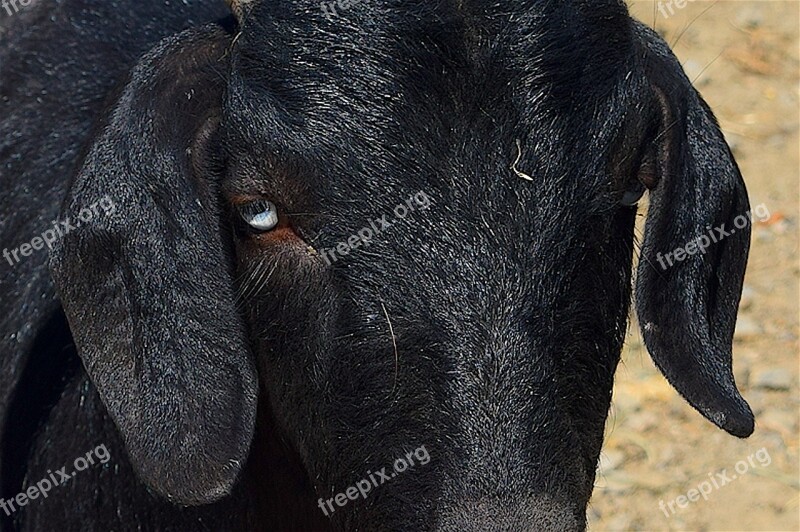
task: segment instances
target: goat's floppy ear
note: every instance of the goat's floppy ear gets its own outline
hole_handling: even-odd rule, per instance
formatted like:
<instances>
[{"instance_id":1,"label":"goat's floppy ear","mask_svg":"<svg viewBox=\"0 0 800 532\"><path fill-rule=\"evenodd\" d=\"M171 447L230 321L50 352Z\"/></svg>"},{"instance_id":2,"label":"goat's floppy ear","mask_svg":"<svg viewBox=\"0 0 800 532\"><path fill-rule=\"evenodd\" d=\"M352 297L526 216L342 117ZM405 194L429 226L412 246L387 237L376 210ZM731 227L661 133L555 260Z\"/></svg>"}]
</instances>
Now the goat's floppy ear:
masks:
<instances>
[{"instance_id":1,"label":"goat's floppy ear","mask_svg":"<svg viewBox=\"0 0 800 532\"><path fill-rule=\"evenodd\" d=\"M83 363L123 438L129 458L144 484L180 505L206 504L229 494L246 459L253 434L257 399L257 379L243 324L235 309L230 255L221 232L216 182L207 168L215 114L222 97L229 35L217 26L188 31L163 41L142 59L135 68L71 188L61 219L80 226L68 232L52 251L51 271ZM98 199L104 211L88 209Z\"/></svg>"},{"instance_id":2,"label":"goat's floppy ear","mask_svg":"<svg viewBox=\"0 0 800 532\"><path fill-rule=\"evenodd\" d=\"M749 248L750 227L734 228L734 219L749 212L748 198L740 171L712 113L693 87L666 43L648 29L639 27L646 69L653 97L653 130L651 156L642 180L651 187L650 205L638 271L636 305L645 343L658 368L689 403L717 426L738 437L747 437L754 431L754 418L751 410L736 388L732 370L732 341ZM713 228L722 228L731 234L724 236Z\"/></svg>"}]
</instances>

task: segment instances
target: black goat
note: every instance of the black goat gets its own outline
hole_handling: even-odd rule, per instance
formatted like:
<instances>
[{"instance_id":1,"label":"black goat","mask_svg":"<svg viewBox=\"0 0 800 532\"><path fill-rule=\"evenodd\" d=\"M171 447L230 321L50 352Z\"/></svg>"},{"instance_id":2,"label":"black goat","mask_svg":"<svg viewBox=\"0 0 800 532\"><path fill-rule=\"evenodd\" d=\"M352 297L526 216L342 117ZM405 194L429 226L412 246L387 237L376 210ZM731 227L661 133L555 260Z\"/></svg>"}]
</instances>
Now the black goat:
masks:
<instances>
[{"instance_id":1,"label":"black goat","mask_svg":"<svg viewBox=\"0 0 800 532\"><path fill-rule=\"evenodd\" d=\"M744 183L714 118L661 38L630 18L622 0L536 0L513 2L383 0L346 6L297 0L235 2L233 18L215 1L43 0L0 20L0 237L5 250L0 269L0 484L7 530L580 530L584 524L630 305L636 200L649 188L650 205L637 280L637 308L647 347L667 379L703 415L736 437L753 431L753 414L736 389L731 370L731 342L749 246L749 228L666 264L662 257L749 210Z\"/></svg>"}]
</instances>

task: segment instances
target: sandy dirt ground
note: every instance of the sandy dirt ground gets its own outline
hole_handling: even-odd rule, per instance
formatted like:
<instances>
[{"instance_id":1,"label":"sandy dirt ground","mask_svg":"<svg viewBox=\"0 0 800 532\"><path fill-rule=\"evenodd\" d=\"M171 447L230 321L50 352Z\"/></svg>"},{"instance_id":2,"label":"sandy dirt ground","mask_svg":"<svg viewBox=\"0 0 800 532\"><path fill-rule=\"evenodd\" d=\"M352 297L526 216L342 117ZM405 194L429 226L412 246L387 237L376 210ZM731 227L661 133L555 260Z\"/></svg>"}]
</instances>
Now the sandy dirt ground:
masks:
<instances>
[{"instance_id":1,"label":"sandy dirt ground","mask_svg":"<svg viewBox=\"0 0 800 532\"><path fill-rule=\"evenodd\" d=\"M669 9L665 0L660 2L628 0L634 15L657 29L671 43L689 75L714 110L742 168L753 206L764 204L772 216L765 222L754 224L752 249L734 345L734 368L737 382L757 416L756 432L749 440L738 440L713 427L682 400L656 371L642 343L637 324L633 322L617 378L614 403L588 521L591 531L670 530L800 531L800 492L798 367L800 348L798 233L800 168L798 31L800 27L800 1L734 0L682 2L686 7Z\"/></svg>"}]
</instances>

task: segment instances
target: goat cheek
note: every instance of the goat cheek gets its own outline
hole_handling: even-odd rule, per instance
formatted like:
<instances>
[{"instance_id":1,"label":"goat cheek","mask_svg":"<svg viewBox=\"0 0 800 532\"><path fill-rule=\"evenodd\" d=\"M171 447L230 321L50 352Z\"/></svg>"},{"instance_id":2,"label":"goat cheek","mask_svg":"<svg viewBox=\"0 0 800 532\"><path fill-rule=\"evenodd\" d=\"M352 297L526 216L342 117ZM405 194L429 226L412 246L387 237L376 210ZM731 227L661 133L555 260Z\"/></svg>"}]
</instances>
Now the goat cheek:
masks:
<instances>
[{"instance_id":1,"label":"goat cheek","mask_svg":"<svg viewBox=\"0 0 800 532\"><path fill-rule=\"evenodd\" d=\"M245 260L262 260L267 256L274 256L278 254L282 255L288 253L301 257L310 253L310 249L306 243L289 227L278 227L280 228L262 234L254 235L238 243L237 250L241 258Z\"/></svg>"}]
</instances>

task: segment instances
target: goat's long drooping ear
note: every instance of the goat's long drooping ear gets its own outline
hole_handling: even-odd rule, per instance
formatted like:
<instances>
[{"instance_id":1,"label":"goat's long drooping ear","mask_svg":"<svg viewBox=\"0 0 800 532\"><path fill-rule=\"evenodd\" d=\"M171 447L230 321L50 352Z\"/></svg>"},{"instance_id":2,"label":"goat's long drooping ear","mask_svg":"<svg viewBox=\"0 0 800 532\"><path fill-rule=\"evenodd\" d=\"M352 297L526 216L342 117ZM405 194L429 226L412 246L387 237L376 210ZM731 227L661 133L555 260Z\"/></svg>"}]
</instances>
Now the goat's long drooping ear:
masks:
<instances>
[{"instance_id":1,"label":"goat's long drooping ear","mask_svg":"<svg viewBox=\"0 0 800 532\"><path fill-rule=\"evenodd\" d=\"M754 419L751 410L736 388L732 370L732 341L749 248L750 227L734 228L734 219L749 212L749 204L743 179L713 115L684 74L680 64L664 42L648 29L638 27L651 90L654 127L650 160L642 180L651 187L650 205L638 272L636 304L645 342L658 368L689 403L719 427L738 437L748 437L754 430Z\"/></svg>"},{"instance_id":2,"label":"goat's long drooping ear","mask_svg":"<svg viewBox=\"0 0 800 532\"><path fill-rule=\"evenodd\" d=\"M256 374L243 323L235 310L231 257L221 233L218 197L211 161L215 118L222 96L230 36L218 26L188 31L162 42L138 63L74 182L61 219L80 226L68 232L52 251L51 270L83 363L123 437L131 461L146 486L177 503L189 505L209 503L229 494L247 457L253 434L258 391Z\"/></svg>"}]
</instances>

